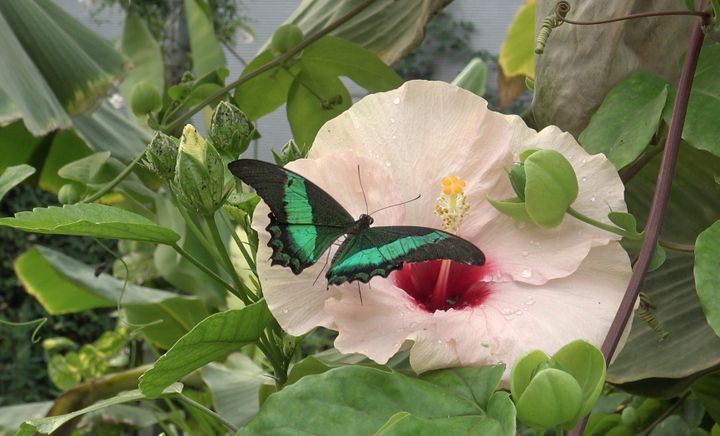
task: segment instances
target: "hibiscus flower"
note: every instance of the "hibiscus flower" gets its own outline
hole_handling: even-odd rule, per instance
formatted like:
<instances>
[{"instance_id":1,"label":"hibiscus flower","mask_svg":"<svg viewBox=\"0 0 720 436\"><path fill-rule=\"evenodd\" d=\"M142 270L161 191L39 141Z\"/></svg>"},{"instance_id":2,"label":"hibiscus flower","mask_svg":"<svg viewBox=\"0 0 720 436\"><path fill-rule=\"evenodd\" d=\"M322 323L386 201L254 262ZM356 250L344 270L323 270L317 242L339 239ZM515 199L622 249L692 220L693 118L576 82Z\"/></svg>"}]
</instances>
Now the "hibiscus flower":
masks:
<instances>
[{"instance_id":1,"label":"hibiscus flower","mask_svg":"<svg viewBox=\"0 0 720 436\"><path fill-rule=\"evenodd\" d=\"M628 256L618 243L618 236L566 216L560 226L549 230L511 219L494 209L486 198L502 199L515 196L506 174L522 150L532 147L559 151L570 161L578 177L579 195L571 207L586 215L609 224L608 211L625 211L622 183L611 163L602 155L588 155L570 135L552 126L538 132L527 127L520 118L489 111L485 99L444 82L412 81L393 91L369 95L321 128L307 159L297 160L287 166L322 187L354 216L384 208L373 215L376 225L414 225L446 229L474 243L487 256L484 266L472 267L445 260L408 264L384 278L375 276L368 285L354 283L327 287L321 271L325 266L322 260L296 277L289 268L269 265L268 209L262 202L255 211L253 227L259 232L258 273L268 305L282 327L292 335L302 335L319 325L339 332L334 345L342 353L360 353L383 364L402 348L410 350L410 364L417 373L451 366L477 366L501 362L511 365L522 354L537 348L551 354L571 340L584 339L599 346L606 335L626 287L631 271ZM401 206L385 208L413 198L421 197Z\"/></svg>"}]
</instances>

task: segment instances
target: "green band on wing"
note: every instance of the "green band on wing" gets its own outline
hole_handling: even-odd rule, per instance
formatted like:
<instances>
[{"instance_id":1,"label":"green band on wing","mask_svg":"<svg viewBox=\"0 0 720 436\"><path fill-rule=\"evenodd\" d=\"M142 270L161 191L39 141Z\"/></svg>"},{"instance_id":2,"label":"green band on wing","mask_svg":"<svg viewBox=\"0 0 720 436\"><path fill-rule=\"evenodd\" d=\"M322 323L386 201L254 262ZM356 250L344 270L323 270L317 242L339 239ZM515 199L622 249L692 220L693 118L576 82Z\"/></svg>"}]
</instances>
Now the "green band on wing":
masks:
<instances>
[{"instance_id":1,"label":"green band on wing","mask_svg":"<svg viewBox=\"0 0 720 436\"><path fill-rule=\"evenodd\" d=\"M311 225L313 222L313 209L309 201L305 184L304 179L292 173L287 174L288 180L284 197L285 209L288 223L309 224L308 226L296 227L288 228L289 238L296 247L298 249L302 250L302 254L312 261L316 260L314 250L317 238L317 231L315 227Z\"/></svg>"},{"instance_id":2,"label":"green band on wing","mask_svg":"<svg viewBox=\"0 0 720 436\"><path fill-rule=\"evenodd\" d=\"M434 232L419 236L412 236L404 237L387 244L377 247L368 248L357 252L346 258L339 264L331 268L332 274L341 274L347 269L354 269L358 266L375 265L381 265L394 260L426 244L431 244L449 238L449 235L443 232Z\"/></svg>"}]
</instances>

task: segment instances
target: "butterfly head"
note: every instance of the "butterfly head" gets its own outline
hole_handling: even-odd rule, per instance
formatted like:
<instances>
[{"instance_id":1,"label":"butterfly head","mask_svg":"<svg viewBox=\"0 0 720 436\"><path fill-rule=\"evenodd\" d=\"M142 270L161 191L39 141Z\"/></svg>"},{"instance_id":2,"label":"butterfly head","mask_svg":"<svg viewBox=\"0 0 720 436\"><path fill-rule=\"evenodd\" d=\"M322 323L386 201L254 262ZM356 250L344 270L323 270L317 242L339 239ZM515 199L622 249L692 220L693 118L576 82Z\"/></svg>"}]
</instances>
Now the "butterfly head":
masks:
<instances>
[{"instance_id":1,"label":"butterfly head","mask_svg":"<svg viewBox=\"0 0 720 436\"><path fill-rule=\"evenodd\" d=\"M363 214L358 218L357 223L360 229L366 229L370 227L373 224L374 220L370 215L366 214Z\"/></svg>"}]
</instances>

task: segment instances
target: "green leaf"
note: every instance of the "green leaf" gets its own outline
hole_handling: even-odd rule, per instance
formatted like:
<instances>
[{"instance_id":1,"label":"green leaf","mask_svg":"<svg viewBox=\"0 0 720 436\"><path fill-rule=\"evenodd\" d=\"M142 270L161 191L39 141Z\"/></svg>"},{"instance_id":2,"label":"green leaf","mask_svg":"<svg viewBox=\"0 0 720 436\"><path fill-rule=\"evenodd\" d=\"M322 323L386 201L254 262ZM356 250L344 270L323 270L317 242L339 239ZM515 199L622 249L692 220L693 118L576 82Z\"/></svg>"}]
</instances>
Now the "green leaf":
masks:
<instances>
[{"instance_id":1,"label":"green leaf","mask_svg":"<svg viewBox=\"0 0 720 436\"><path fill-rule=\"evenodd\" d=\"M531 77L535 76L534 58L535 38L535 26L536 4L536 0L527 0L516 13L509 27L507 36L500 49L498 62L505 76L510 77L521 75Z\"/></svg>"},{"instance_id":2,"label":"green leaf","mask_svg":"<svg viewBox=\"0 0 720 436\"><path fill-rule=\"evenodd\" d=\"M203 302L196 298L136 285L119 280L107 274L100 274L96 278L94 268L58 252L42 246L35 246L17 258L14 266L16 274L28 293L36 298L47 312L52 315L81 312L93 308L120 306L127 316L129 322L138 325L152 324L141 329L142 334L154 343L164 348L168 348L180 337L186 333L198 322L208 315Z\"/></svg>"},{"instance_id":3,"label":"green leaf","mask_svg":"<svg viewBox=\"0 0 720 436\"><path fill-rule=\"evenodd\" d=\"M669 333L666 339L660 343L657 333L641 319L635 317L627 343L608 370L608 381L614 383L639 382L644 379L652 379L637 389L648 389L660 383L653 378L674 379L668 381L668 389L672 382L683 382L683 378L720 364L720 340L708 324L700 304L693 279L693 259L691 255L668 252L666 262L662 268L648 274L642 288L657 308L653 314ZM661 238L679 243L690 244L720 216L720 187L712 179L720 166L720 159L707 152L697 150L682 143ZM660 159L659 155L637 174L628 185L626 195L629 210L635 217L646 217L652 200ZM681 390L684 383L676 384ZM670 390L664 389L665 393L672 394Z\"/></svg>"},{"instance_id":4,"label":"green leaf","mask_svg":"<svg viewBox=\"0 0 720 436\"><path fill-rule=\"evenodd\" d=\"M403 57L423 41L425 24L445 6L444 2L433 0L378 0L373 2L351 20L332 32L334 36L351 41L377 54L384 63L391 65ZM319 31L357 7L359 3L354 0L304 0L285 22L297 24L306 36Z\"/></svg>"},{"instance_id":5,"label":"green leaf","mask_svg":"<svg viewBox=\"0 0 720 436\"><path fill-rule=\"evenodd\" d=\"M488 70L487 65L480 57L474 57L455 78L452 82L452 84L472 92L479 96L483 96L485 94Z\"/></svg>"},{"instance_id":6,"label":"green leaf","mask_svg":"<svg viewBox=\"0 0 720 436\"><path fill-rule=\"evenodd\" d=\"M382 62L375 53L347 40L331 36L325 36L307 47L302 54L302 63L316 70L335 76L346 76L362 87L371 92L377 92L390 90L402 85L403 79L389 67Z\"/></svg>"},{"instance_id":7,"label":"green leaf","mask_svg":"<svg viewBox=\"0 0 720 436\"><path fill-rule=\"evenodd\" d=\"M26 403L0 407L0 433L5 434L9 434L17 429L24 421L45 416L45 415L52 405L52 401L45 401L41 402Z\"/></svg>"},{"instance_id":8,"label":"green leaf","mask_svg":"<svg viewBox=\"0 0 720 436\"><path fill-rule=\"evenodd\" d=\"M460 397L476 402L481 408L486 409L489 400L497 388L501 380L505 368L505 364L500 364L475 368L458 368L434 371L424 374L419 378L443 388L448 391Z\"/></svg>"},{"instance_id":9,"label":"green leaf","mask_svg":"<svg viewBox=\"0 0 720 436\"><path fill-rule=\"evenodd\" d=\"M176 344L155 362L154 366L141 376L139 386L142 392L151 397L159 395L166 386L210 362L220 359L250 343L255 342L272 318L265 302L262 301L238 310L230 310L212 315L198 324L188 333L178 340Z\"/></svg>"},{"instance_id":10,"label":"green leaf","mask_svg":"<svg viewBox=\"0 0 720 436\"><path fill-rule=\"evenodd\" d=\"M563 155L553 150L539 150L525 159L524 164L526 177L525 196L525 206L528 214L534 223L541 227L550 228L557 226L561 223L569 206L573 203L577 196L578 188L577 178L571 165Z\"/></svg>"},{"instance_id":11,"label":"green leaf","mask_svg":"<svg viewBox=\"0 0 720 436\"><path fill-rule=\"evenodd\" d=\"M543 352L539 350L534 350L517 359L513 365L511 370L510 383L513 400L517 403L539 368L542 365L549 362L550 358Z\"/></svg>"},{"instance_id":12,"label":"green leaf","mask_svg":"<svg viewBox=\"0 0 720 436\"><path fill-rule=\"evenodd\" d=\"M185 11L192 55L193 71L197 77L201 77L218 69L226 67L226 61L221 47L215 34L211 17L209 13L209 7L205 0L184 0Z\"/></svg>"},{"instance_id":13,"label":"green leaf","mask_svg":"<svg viewBox=\"0 0 720 436\"><path fill-rule=\"evenodd\" d=\"M718 394L720 391L720 372L716 372L703 376L693 384L691 389L693 394L703 405L712 418L717 422L720 422L720 397Z\"/></svg>"},{"instance_id":14,"label":"green leaf","mask_svg":"<svg viewBox=\"0 0 720 436\"><path fill-rule=\"evenodd\" d=\"M671 415L663 420L654 428L650 434L650 436L690 436L690 429L687 424L683 419L683 418L677 415Z\"/></svg>"},{"instance_id":15,"label":"green leaf","mask_svg":"<svg viewBox=\"0 0 720 436\"><path fill-rule=\"evenodd\" d=\"M148 29L146 24L139 14L132 10L128 10L122 32L121 51L132 61L132 68L120 85L120 90L126 102L130 102L133 89L141 82L149 83L159 91L164 90L164 69L162 53L159 46Z\"/></svg>"},{"instance_id":16,"label":"green leaf","mask_svg":"<svg viewBox=\"0 0 720 436\"><path fill-rule=\"evenodd\" d=\"M486 412L476 402L447 389L419 379L371 368L351 365L333 369L318 375L310 375L268 397L257 416L238 434L295 434L305 433L323 435L343 434L348 435L367 435L383 429L381 434L405 433L418 428L418 420L435 428L447 429L466 428L490 428L496 431L487 434L514 434L514 415L511 402L505 397L495 395L491 398ZM492 379L494 371L489 370L486 375ZM512 418L513 424L508 427L508 418ZM406 423L400 422L408 419L408 415L413 415ZM491 384L484 380L483 385Z\"/></svg>"},{"instance_id":17,"label":"green leaf","mask_svg":"<svg viewBox=\"0 0 720 436\"><path fill-rule=\"evenodd\" d=\"M0 171L4 171L7 167L27 163L34 167L39 169L39 164L32 160L34 154L41 146L46 139L45 137L34 137L25 127L22 121L16 121L6 125L2 125L8 121L2 118L2 114L0 114L0 132L0 148L3 152L0 155ZM3 32L0 25L0 33Z\"/></svg>"},{"instance_id":18,"label":"green leaf","mask_svg":"<svg viewBox=\"0 0 720 436\"><path fill-rule=\"evenodd\" d=\"M695 258L694 275L698 296L709 325L712 327L716 334L720 336L720 277L718 274L718 266L720 262L720 219L698 236L695 246Z\"/></svg>"},{"instance_id":19,"label":"green leaf","mask_svg":"<svg viewBox=\"0 0 720 436\"><path fill-rule=\"evenodd\" d=\"M214 409L223 417L237 426L244 425L257 414L259 407L258 389L260 385L268 381L269 375L248 357L240 353L235 353L230 355L225 364L211 363L202 368L202 376L212 396Z\"/></svg>"},{"instance_id":20,"label":"green leaf","mask_svg":"<svg viewBox=\"0 0 720 436\"><path fill-rule=\"evenodd\" d=\"M273 111L286 102L291 85L294 79L293 75L298 73L298 67L287 67L290 69L282 68L276 68L261 74L237 87L234 96L234 100L237 106L244 111L250 120L255 120ZM243 70L241 77L251 73L270 61L275 57L269 49L258 54Z\"/></svg>"},{"instance_id":21,"label":"green leaf","mask_svg":"<svg viewBox=\"0 0 720 436\"><path fill-rule=\"evenodd\" d=\"M665 262L667 258L667 254L664 248L657 243L654 250L649 264L646 271L650 272L654 271L660 268Z\"/></svg>"},{"instance_id":22,"label":"green leaf","mask_svg":"<svg viewBox=\"0 0 720 436\"><path fill-rule=\"evenodd\" d=\"M609 220L616 225L622 229L632 233L639 234L637 231L637 223L635 218L632 214L621 212L610 212L608 215Z\"/></svg>"},{"instance_id":23,"label":"green leaf","mask_svg":"<svg viewBox=\"0 0 720 436\"><path fill-rule=\"evenodd\" d=\"M36 433L48 434L53 432L72 419L94 411L100 410L113 405L122 404L142 400L148 398L136 389L134 390L122 392L113 397L99 401L92 405L76 411L62 415L35 419L24 422L15 436L30 436ZM182 388L181 383L176 383L161 392L165 395L181 394Z\"/></svg>"},{"instance_id":24,"label":"green leaf","mask_svg":"<svg viewBox=\"0 0 720 436\"><path fill-rule=\"evenodd\" d=\"M668 86L664 79L654 75L645 73L635 73L614 86L607 95L585 129L578 138L581 145L591 154L602 153L619 169L633 162L646 148L657 130L667 98Z\"/></svg>"},{"instance_id":25,"label":"green leaf","mask_svg":"<svg viewBox=\"0 0 720 436\"><path fill-rule=\"evenodd\" d=\"M304 65L301 71L293 82L288 94L287 114L295 141L301 148L308 147L312 144L317 133L324 124L350 107L352 102L349 92L338 78L309 66Z\"/></svg>"},{"instance_id":26,"label":"green leaf","mask_svg":"<svg viewBox=\"0 0 720 436\"><path fill-rule=\"evenodd\" d=\"M502 213L518 221L531 222L532 220L527 211L525 202L518 198L512 198L504 200L496 200L488 197L488 202L495 208Z\"/></svg>"},{"instance_id":27,"label":"green leaf","mask_svg":"<svg viewBox=\"0 0 720 436\"><path fill-rule=\"evenodd\" d=\"M145 217L114 207L97 204L75 204L62 207L35 208L32 212L28 211L15 213L15 217L0 218L0 226L5 226L36 233L82 236L113 239L120 239L169 244L175 243L181 236L169 229L159 226Z\"/></svg>"},{"instance_id":28,"label":"green leaf","mask_svg":"<svg viewBox=\"0 0 720 436\"><path fill-rule=\"evenodd\" d=\"M720 156L720 123L716 123L720 115L720 78L717 73L720 69L720 44L710 44L702 48L691 90L683 131L682 138L698 149L709 151L716 156ZM663 115L669 124L670 111L666 111Z\"/></svg>"},{"instance_id":29,"label":"green leaf","mask_svg":"<svg viewBox=\"0 0 720 436\"><path fill-rule=\"evenodd\" d=\"M25 164L22 164L8 167L0 174L0 200L14 187L19 184L28 177L35 173L35 168Z\"/></svg>"}]
</instances>

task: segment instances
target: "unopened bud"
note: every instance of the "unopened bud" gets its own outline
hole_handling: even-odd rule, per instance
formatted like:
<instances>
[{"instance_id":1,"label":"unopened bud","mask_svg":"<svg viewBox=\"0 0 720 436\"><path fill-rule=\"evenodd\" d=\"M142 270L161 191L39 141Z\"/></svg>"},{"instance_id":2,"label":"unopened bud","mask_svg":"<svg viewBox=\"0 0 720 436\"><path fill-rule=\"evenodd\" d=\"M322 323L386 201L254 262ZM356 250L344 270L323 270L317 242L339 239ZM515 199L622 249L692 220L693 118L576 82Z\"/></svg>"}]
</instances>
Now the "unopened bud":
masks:
<instances>
[{"instance_id":1,"label":"unopened bud","mask_svg":"<svg viewBox=\"0 0 720 436\"><path fill-rule=\"evenodd\" d=\"M245 114L237 107L227 102L223 101L218 105L213 114L209 133L209 137L212 143L220 153L234 159L236 158L247 149L253 137L255 129L253 125Z\"/></svg>"},{"instance_id":2,"label":"unopened bud","mask_svg":"<svg viewBox=\"0 0 720 436\"><path fill-rule=\"evenodd\" d=\"M175 173L177 156L178 156L179 143L178 139L166 135L161 132L157 132L150 143L145 153L145 158L142 163L147 168L159 176L166 180L173 180Z\"/></svg>"},{"instance_id":3,"label":"unopened bud","mask_svg":"<svg viewBox=\"0 0 720 436\"><path fill-rule=\"evenodd\" d=\"M174 182L181 200L185 206L203 215L212 215L221 206L225 199L224 178L224 168L220 155L214 147L203 139L192 125L186 125L181 137Z\"/></svg>"}]
</instances>

